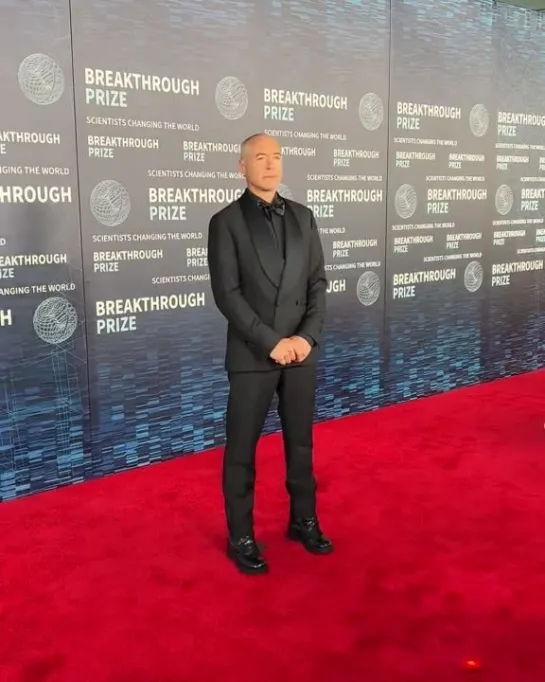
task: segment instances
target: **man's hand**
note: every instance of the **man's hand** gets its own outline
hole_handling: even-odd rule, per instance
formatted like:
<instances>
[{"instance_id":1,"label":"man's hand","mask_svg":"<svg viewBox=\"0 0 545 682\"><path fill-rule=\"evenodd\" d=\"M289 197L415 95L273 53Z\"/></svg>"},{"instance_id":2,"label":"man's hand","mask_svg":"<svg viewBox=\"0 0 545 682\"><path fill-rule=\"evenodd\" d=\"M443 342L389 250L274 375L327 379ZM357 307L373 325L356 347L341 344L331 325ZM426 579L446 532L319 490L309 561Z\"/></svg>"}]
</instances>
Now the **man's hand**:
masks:
<instances>
[{"instance_id":1,"label":"man's hand","mask_svg":"<svg viewBox=\"0 0 545 682\"><path fill-rule=\"evenodd\" d=\"M308 356L312 350L311 346L307 340L299 336L294 336L289 339L293 344L296 356L297 362L303 362Z\"/></svg>"},{"instance_id":2,"label":"man's hand","mask_svg":"<svg viewBox=\"0 0 545 682\"><path fill-rule=\"evenodd\" d=\"M276 346L271 353L270 356L275 362L281 365L288 365L292 362L296 361L297 357L294 340L285 338L281 340Z\"/></svg>"}]
</instances>

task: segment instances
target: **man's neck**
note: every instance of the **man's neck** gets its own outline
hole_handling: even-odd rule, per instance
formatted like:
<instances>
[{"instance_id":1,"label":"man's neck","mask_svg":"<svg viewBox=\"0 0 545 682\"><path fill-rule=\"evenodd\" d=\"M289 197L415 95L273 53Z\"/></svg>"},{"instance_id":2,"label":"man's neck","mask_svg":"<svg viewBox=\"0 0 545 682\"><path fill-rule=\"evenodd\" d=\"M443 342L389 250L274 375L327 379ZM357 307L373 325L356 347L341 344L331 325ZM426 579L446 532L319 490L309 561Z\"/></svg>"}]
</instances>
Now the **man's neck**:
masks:
<instances>
[{"instance_id":1,"label":"man's neck","mask_svg":"<svg viewBox=\"0 0 545 682\"><path fill-rule=\"evenodd\" d=\"M276 195L276 190L271 191L267 191L261 190L252 186L248 185L248 188L250 192L259 198L268 203L272 203Z\"/></svg>"}]
</instances>

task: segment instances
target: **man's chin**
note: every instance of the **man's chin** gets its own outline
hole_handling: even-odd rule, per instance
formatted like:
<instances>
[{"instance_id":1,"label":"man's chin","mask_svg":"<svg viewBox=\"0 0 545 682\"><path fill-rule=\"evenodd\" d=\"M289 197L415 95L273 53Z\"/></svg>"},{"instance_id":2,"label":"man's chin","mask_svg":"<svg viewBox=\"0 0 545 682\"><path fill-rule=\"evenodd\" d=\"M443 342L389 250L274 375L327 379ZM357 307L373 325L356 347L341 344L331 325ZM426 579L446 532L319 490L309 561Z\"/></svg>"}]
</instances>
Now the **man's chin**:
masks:
<instances>
[{"instance_id":1,"label":"man's chin","mask_svg":"<svg viewBox=\"0 0 545 682\"><path fill-rule=\"evenodd\" d=\"M269 193L273 193L277 192L280 183L271 181L272 182L261 181L263 182L253 184L254 189L259 191Z\"/></svg>"}]
</instances>

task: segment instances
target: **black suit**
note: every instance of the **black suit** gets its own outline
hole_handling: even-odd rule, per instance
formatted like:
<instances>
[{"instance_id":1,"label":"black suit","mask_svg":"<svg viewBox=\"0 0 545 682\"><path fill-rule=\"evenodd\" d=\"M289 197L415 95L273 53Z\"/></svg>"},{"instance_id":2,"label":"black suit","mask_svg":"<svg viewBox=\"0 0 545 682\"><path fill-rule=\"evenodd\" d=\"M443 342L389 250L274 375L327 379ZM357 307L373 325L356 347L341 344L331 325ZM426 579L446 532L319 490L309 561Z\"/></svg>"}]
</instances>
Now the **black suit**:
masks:
<instances>
[{"instance_id":1,"label":"black suit","mask_svg":"<svg viewBox=\"0 0 545 682\"><path fill-rule=\"evenodd\" d=\"M282 422L287 464L287 488L291 498L291 515L299 517L315 516L315 483L312 468L312 430L317 352L324 322L326 282L323 252L316 223L310 210L296 202L284 199L285 211L282 219L267 217L254 195L247 191L237 200L212 217L209 227L208 256L212 289L217 306L228 322L225 365L229 375L230 391L227 412L227 439L224 460L223 485L229 531L233 538L253 533L253 496L255 477L255 449L275 391L279 396L279 413ZM280 340L295 335L304 336L314 346L304 362L281 367L270 358L270 354Z\"/></svg>"}]
</instances>

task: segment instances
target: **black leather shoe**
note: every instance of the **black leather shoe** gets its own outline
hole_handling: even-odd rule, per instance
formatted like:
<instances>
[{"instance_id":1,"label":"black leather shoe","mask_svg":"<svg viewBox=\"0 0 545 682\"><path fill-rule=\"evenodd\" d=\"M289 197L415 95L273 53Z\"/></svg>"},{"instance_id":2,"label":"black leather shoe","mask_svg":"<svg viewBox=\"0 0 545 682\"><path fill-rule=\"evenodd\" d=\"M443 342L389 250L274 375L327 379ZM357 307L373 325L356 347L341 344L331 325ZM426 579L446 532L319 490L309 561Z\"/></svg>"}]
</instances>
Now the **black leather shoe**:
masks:
<instances>
[{"instance_id":1,"label":"black leather shoe","mask_svg":"<svg viewBox=\"0 0 545 682\"><path fill-rule=\"evenodd\" d=\"M268 564L261 554L258 546L252 536L244 536L240 538L228 540L227 555L235 564L240 571L246 574L260 574L268 572Z\"/></svg>"},{"instance_id":2,"label":"black leather shoe","mask_svg":"<svg viewBox=\"0 0 545 682\"><path fill-rule=\"evenodd\" d=\"M331 541L326 537L322 533L316 518L309 518L307 519L298 519L290 521L288 528L287 537L292 540L299 542L304 546L306 550L314 554L330 554L333 550L333 546Z\"/></svg>"}]
</instances>

